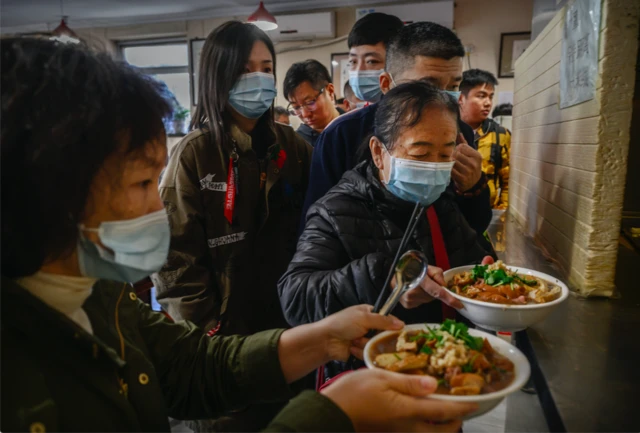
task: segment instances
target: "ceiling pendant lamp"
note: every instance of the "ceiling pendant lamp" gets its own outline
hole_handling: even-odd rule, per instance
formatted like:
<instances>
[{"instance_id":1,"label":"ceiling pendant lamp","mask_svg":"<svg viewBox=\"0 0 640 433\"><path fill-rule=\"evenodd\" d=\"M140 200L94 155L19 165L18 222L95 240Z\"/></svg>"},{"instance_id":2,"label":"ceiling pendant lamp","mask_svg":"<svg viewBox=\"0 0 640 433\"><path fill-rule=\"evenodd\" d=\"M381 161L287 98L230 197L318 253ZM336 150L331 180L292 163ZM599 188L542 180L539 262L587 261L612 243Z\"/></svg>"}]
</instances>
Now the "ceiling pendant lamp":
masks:
<instances>
[{"instance_id":1,"label":"ceiling pendant lamp","mask_svg":"<svg viewBox=\"0 0 640 433\"><path fill-rule=\"evenodd\" d=\"M52 32L51 39L65 43L79 43L80 39L75 32L68 27L66 23L68 17L64 15L63 0L60 0L60 10L62 18L60 23Z\"/></svg>"},{"instance_id":2,"label":"ceiling pendant lamp","mask_svg":"<svg viewBox=\"0 0 640 433\"><path fill-rule=\"evenodd\" d=\"M278 25L276 19L272 14L268 12L264 6L263 1L260 1L259 6L254 13L249 16L247 22L255 25L259 28L266 31L277 29Z\"/></svg>"},{"instance_id":3,"label":"ceiling pendant lamp","mask_svg":"<svg viewBox=\"0 0 640 433\"><path fill-rule=\"evenodd\" d=\"M75 32L68 27L66 23L67 17L63 17L60 24L52 31L52 35L51 39L59 41L65 43L79 43L80 39Z\"/></svg>"}]
</instances>

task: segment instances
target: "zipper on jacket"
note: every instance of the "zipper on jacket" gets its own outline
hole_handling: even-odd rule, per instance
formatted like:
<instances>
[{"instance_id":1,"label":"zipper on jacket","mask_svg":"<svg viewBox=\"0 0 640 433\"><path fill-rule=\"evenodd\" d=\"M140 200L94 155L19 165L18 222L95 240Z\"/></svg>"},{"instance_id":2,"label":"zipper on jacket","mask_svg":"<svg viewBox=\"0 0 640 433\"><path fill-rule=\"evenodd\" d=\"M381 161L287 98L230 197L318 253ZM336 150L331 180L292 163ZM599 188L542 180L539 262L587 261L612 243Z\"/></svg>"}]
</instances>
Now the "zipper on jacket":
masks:
<instances>
[{"instance_id":1,"label":"zipper on jacket","mask_svg":"<svg viewBox=\"0 0 640 433\"><path fill-rule=\"evenodd\" d=\"M123 336L120 328L119 321L119 307L121 302L124 295L127 284L125 283L120 294L116 304L115 313L115 324L117 333L118 333L120 345L120 355L122 360L125 361L125 344ZM120 388L120 393L126 398L128 398L128 384L120 376L116 370L116 375Z\"/></svg>"}]
</instances>

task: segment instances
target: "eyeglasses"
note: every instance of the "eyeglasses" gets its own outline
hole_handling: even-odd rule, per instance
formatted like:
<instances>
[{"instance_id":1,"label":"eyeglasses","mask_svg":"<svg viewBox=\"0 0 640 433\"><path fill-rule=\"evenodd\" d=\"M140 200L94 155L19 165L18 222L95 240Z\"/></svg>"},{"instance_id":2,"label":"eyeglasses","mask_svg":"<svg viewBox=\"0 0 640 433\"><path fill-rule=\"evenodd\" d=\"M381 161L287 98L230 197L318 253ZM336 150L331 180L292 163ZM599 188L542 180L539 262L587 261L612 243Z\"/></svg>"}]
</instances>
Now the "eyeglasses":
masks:
<instances>
[{"instance_id":1,"label":"eyeglasses","mask_svg":"<svg viewBox=\"0 0 640 433\"><path fill-rule=\"evenodd\" d=\"M303 108L309 111L315 111L317 107L316 103L318 98L323 94L326 88L322 88L319 92L314 99L309 100L298 106L292 106L290 103L287 107L287 111L294 116L299 116L302 112Z\"/></svg>"}]
</instances>

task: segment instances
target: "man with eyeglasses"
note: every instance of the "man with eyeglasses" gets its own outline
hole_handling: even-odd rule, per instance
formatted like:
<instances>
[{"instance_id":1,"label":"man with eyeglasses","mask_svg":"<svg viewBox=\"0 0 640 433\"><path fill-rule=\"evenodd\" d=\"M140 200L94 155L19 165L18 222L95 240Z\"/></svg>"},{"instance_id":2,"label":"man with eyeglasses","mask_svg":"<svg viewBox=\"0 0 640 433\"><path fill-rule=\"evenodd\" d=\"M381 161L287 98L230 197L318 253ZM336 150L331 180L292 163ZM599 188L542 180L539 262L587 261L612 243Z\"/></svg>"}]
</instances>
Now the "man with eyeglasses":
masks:
<instances>
[{"instance_id":1,"label":"man with eyeglasses","mask_svg":"<svg viewBox=\"0 0 640 433\"><path fill-rule=\"evenodd\" d=\"M284 95L289 103L287 109L292 116L298 116L302 123L296 131L313 147L321 132L336 118L340 115L333 102L335 90L328 71L321 63L315 60L307 60L292 65L287 72L283 84Z\"/></svg>"}]
</instances>

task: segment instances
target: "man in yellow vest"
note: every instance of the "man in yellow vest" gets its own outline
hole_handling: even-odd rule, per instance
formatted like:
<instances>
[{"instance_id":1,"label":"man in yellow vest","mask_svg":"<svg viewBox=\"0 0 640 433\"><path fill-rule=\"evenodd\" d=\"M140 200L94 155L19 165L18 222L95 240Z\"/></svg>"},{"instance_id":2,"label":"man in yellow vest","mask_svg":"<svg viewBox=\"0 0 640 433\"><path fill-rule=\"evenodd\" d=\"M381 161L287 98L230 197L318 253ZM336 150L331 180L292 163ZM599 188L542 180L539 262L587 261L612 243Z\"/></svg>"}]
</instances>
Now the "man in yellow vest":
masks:
<instances>
[{"instance_id":1,"label":"man in yellow vest","mask_svg":"<svg viewBox=\"0 0 640 433\"><path fill-rule=\"evenodd\" d=\"M462 120L474 129L474 139L477 144L477 148L482 156L482 171L486 174L490 191L491 207L499 209L506 209L508 205L509 158L511 141L511 135L510 131L489 118L498 81L490 72L478 69L472 69L463 72L463 80L460 85L461 94L459 98L459 102Z\"/></svg>"}]
</instances>

